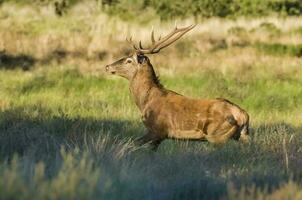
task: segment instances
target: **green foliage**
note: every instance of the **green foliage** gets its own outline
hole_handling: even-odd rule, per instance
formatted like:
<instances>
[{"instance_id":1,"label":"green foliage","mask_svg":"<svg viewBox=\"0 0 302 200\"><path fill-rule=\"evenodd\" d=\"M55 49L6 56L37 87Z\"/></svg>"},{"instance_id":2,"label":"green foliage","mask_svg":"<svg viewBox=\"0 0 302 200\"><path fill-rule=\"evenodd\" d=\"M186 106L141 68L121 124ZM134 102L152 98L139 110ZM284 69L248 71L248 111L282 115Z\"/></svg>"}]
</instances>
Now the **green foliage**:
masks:
<instances>
[{"instance_id":1,"label":"green foliage","mask_svg":"<svg viewBox=\"0 0 302 200\"><path fill-rule=\"evenodd\" d=\"M75 4L80 2L80 0L2 0L2 2L11 2L19 4L32 4L41 5L54 4L56 2L60 3L64 2L69 5L75 5Z\"/></svg>"},{"instance_id":2,"label":"green foliage","mask_svg":"<svg viewBox=\"0 0 302 200\"><path fill-rule=\"evenodd\" d=\"M32 6L38 6L53 5L55 13L59 16L61 16L67 13L67 12L71 7L80 2L82 2L79 0L0 0L0 4L6 2L12 2L16 4L25 5L29 4Z\"/></svg>"},{"instance_id":3,"label":"green foliage","mask_svg":"<svg viewBox=\"0 0 302 200\"><path fill-rule=\"evenodd\" d=\"M192 0L185 2L181 0L178 0L171 2L171 0L158 0L160 1L153 0L151 3L152 7L155 9L157 14L163 19L168 19L180 17L187 17L191 15L192 13Z\"/></svg>"},{"instance_id":4,"label":"green foliage","mask_svg":"<svg viewBox=\"0 0 302 200\"><path fill-rule=\"evenodd\" d=\"M135 20L143 22L148 21L150 21L152 16L148 17L149 12L152 15L152 11L150 6L149 8L149 1L145 0L144 1L140 0L120 0L118 1L110 1L110 4L106 1L103 2L104 6L104 10L108 12L110 15L114 15L118 16L124 20ZM137 17L140 16L139 18Z\"/></svg>"},{"instance_id":5,"label":"green foliage","mask_svg":"<svg viewBox=\"0 0 302 200\"><path fill-rule=\"evenodd\" d=\"M193 11L195 16L207 17L211 17L215 16L220 17L225 17L233 14L234 4L233 0L206 0L204 1L192 1L193 5L191 5L197 9Z\"/></svg>"},{"instance_id":6,"label":"green foliage","mask_svg":"<svg viewBox=\"0 0 302 200\"><path fill-rule=\"evenodd\" d=\"M300 0L278 0L270 2L270 8L276 12L280 13L286 16L301 15L302 13L302 4Z\"/></svg>"},{"instance_id":7,"label":"green foliage","mask_svg":"<svg viewBox=\"0 0 302 200\"><path fill-rule=\"evenodd\" d=\"M154 12L164 20L178 18L183 18L192 16L205 18L212 17L225 17L248 16L264 16L272 14L276 14L284 16L301 15L302 13L302 4L300 0L238 0L190 0L186 1L176 0L103 0L96 0L99 1L105 11L112 15L116 15L126 20L135 19L139 16L146 19L141 21L151 20L150 19L155 16L148 16L154 14ZM60 16L67 12L74 4L82 2L78 0L23 0L19 1L13 0L3 0L0 2L13 2L21 4L33 4L40 5L53 4L55 9L56 14Z\"/></svg>"},{"instance_id":8,"label":"green foliage","mask_svg":"<svg viewBox=\"0 0 302 200\"><path fill-rule=\"evenodd\" d=\"M260 0L200 0L196 1L192 0L187 1L175 0L177 1L167 0L135 1L136 0L127 1L121 0L109 5L112 14L120 14L127 15L133 12L136 13L141 13L145 10L150 8L154 9L161 19L168 20L166 19L181 18L189 17L191 16L207 18L210 17L225 17L248 16L264 16L272 14L276 14L288 16L295 15L302 15L302 3L298 0L268 0L264 1Z\"/></svg>"},{"instance_id":9,"label":"green foliage","mask_svg":"<svg viewBox=\"0 0 302 200\"><path fill-rule=\"evenodd\" d=\"M268 0L264 0L266 1L260 0L234 0L233 3L234 15L239 16L261 16L270 14L273 10L268 6L274 1Z\"/></svg>"},{"instance_id":10,"label":"green foliage","mask_svg":"<svg viewBox=\"0 0 302 200\"><path fill-rule=\"evenodd\" d=\"M292 56L301 57L302 55L302 45L288 45L276 43L271 44L263 43L261 43L259 42L254 45L258 51L277 56Z\"/></svg>"}]
</instances>

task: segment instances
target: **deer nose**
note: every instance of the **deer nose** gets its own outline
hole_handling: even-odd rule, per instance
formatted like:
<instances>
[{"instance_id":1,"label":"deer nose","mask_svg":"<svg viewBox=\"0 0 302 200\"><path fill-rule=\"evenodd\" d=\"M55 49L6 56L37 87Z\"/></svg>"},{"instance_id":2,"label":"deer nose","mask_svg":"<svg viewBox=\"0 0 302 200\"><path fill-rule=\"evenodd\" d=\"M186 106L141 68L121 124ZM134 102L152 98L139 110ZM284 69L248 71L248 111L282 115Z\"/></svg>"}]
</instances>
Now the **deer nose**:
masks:
<instances>
[{"instance_id":1,"label":"deer nose","mask_svg":"<svg viewBox=\"0 0 302 200\"><path fill-rule=\"evenodd\" d=\"M106 65L105 68L106 71L109 71L109 65Z\"/></svg>"}]
</instances>

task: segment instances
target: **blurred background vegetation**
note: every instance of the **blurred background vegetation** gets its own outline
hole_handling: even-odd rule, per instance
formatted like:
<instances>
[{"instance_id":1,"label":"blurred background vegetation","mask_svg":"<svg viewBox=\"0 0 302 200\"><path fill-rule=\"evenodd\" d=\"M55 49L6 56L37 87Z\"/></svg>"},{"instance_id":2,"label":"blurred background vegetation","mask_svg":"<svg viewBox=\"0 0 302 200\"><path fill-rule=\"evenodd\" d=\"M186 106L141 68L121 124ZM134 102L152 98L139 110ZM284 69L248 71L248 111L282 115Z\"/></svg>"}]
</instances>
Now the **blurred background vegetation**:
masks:
<instances>
[{"instance_id":1,"label":"blurred background vegetation","mask_svg":"<svg viewBox=\"0 0 302 200\"><path fill-rule=\"evenodd\" d=\"M168 20L178 18L194 17L197 18L222 17L228 17L232 18L240 16L259 17L271 15L276 15L285 17L288 16L298 16L302 14L302 4L300 0L190 0L186 1L178 0L95 0L98 4L99 8L105 11L111 15L117 15L125 19L137 18L137 16L144 17L144 12L151 12L159 16L163 20ZM0 0L0 2L12 2L20 4L27 4L39 6L42 5L54 5L56 9L56 14L61 15L69 10L72 7L78 3L84 1L78 0Z\"/></svg>"}]
</instances>

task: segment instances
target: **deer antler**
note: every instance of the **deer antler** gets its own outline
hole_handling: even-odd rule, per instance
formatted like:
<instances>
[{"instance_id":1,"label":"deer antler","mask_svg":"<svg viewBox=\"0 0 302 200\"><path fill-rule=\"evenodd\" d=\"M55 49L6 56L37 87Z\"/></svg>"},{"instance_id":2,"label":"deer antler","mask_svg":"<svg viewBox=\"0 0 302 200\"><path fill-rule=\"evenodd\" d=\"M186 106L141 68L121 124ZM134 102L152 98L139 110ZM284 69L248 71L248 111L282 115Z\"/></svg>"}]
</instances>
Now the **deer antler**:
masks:
<instances>
[{"instance_id":1,"label":"deer antler","mask_svg":"<svg viewBox=\"0 0 302 200\"><path fill-rule=\"evenodd\" d=\"M186 33L192 29L196 26L196 24L186 27L182 28L178 28L175 26L174 30L163 38L159 37L160 38L156 41L154 37L154 31L152 28L151 37L152 46L148 48L143 48L141 41L139 41L139 45L138 46L132 41L132 37L131 36L129 40L127 39L126 39L131 45L137 53L146 54L153 54L157 53L162 49L169 46L180 38Z\"/></svg>"}]
</instances>

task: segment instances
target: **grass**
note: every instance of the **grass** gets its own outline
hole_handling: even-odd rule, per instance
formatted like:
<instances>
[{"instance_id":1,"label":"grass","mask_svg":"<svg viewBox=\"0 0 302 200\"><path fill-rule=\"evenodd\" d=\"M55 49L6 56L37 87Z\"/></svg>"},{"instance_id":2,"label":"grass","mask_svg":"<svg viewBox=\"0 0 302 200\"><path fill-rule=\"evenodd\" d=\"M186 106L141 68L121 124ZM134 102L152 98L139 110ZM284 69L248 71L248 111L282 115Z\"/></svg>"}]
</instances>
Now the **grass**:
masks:
<instances>
[{"instance_id":1,"label":"grass","mask_svg":"<svg viewBox=\"0 0 302 200\"><path fill-rule=\"evenodd\" d=\"M100 12L88 12L90 7L83 4L67 15L61 18L52 15L47 8L16 7L12 4L3 4L0 8L0 67L0 199L196 199L299 199L302 191L301 155L302 147L301 123L302 117L302 58L293 54L284 52L272 53L257 48L256 44L272 45L277 44L284 45L287 49L300 44L302 37L297 31L302 20L298 18L279 19L275 18L256 19L250 22L239 19L234 21L212 19L202 22L193 32L178 43L160 54L150 58L161 78L162 83L170 89L195 98L227 98L245 108L251 116L252 141L250 145L244 145L231 141L223 147L217 147L205 142L181 141L164 141L157 152L152 152L147 146L139 147L134 145L133 139L143 134L145 130L140 120L140 115L128 90L128 83L121 78L109 76L102 72L104 65L130 51L122 41L124 36L120 32L146 38L149 33L149 25L142 26L134 22L128 23L115 18L111 18ZM155 19L152 23L157 24L160 30L168 30L172 23L162 23Z\"/></svg>"},{"instance_id":2,"label":"grass","mask_svg":"<svg viewBox=\"0 0 302 200\"><path fill-rule=\"evenodd\" d=\"M300 57L302 56L302 45L287 45L275 43L275 44L256 43L255 45L258 50L261 51L271 54L279 56L288 56L286 55Z\"/></svg>"}]
</instances>

